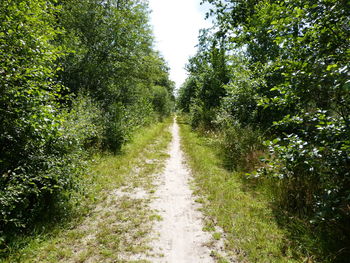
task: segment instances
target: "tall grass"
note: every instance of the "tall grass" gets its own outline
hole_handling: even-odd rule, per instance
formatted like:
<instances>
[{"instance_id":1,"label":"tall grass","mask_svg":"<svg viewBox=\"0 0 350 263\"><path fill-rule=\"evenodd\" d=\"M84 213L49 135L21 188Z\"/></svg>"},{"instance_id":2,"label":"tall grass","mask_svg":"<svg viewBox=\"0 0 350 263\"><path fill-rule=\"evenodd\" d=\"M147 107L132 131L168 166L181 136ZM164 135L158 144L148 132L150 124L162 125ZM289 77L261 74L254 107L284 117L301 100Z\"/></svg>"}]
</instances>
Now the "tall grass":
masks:
<instances>
[{"instance_id":1,"label":"tall grass","mask_svg":"<svg viewBox=\"0 0 350 263\"><path fill-rule=\"evenodd\" d=\"M288 238L288 233L278 225L269 197L264 191L260 191L258 187L251 187L243 182L242 175L238 172L233 172L226 169L222 154L218 145L219 141L214 137L202 137L198 133L192 132L190 126L179 119L183 141L182 146L187 156L189 165L192 171L197 188L197 193L204 196L208 200L205 204L205 213L209 218L207 223L209 227L217 224L222 227L227 235L227 240L226 249L229 251L234 251L242 262L306 262L311 259L299 250L292 248L292 242Z\"/></svg>"}]
</instances>

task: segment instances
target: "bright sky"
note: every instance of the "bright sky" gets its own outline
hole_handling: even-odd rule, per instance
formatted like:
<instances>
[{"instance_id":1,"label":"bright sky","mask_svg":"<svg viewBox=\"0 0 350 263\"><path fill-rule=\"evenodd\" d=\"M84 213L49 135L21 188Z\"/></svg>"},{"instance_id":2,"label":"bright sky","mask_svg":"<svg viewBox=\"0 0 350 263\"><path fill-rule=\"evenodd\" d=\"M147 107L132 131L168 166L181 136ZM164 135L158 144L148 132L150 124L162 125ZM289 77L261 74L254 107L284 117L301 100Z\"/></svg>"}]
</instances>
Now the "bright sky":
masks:
<instances>
[{"instance_id":1,"label":"bright sky","mask_svg":"<svg viewBox=\"0 0 350 263\"><path fill-rule=\"evenodd\" d=\"M160 51L170 67L170 77L176 84L177 89L184 82L187 76L186 72L184 68L187 62L189 57L195 54L198 41L199 30L202 28L207 28L211 26L211 23L207 20L205 20L205 14L206 6L200 6L200 0L149 0L149 6L152 11L151 16L151 23L153 27L156 43L155 48Z\"/></svg>"}]
</instances>

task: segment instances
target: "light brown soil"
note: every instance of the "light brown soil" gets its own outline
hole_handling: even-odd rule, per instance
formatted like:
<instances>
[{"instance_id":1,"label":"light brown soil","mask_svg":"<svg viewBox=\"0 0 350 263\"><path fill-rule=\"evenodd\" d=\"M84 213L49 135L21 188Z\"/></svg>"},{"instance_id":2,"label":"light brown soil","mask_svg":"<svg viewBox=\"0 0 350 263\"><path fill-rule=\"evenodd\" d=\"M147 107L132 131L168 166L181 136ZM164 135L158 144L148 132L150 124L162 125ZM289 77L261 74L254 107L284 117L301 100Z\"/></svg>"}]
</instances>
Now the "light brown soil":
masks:
<instances>
[{"instance_id":1,"label":"light brown soil","mask_svg":"<svg viewBox=\"0 0 350 263\"><path fill-rule=\"evenodd\" d=\"M170 147L169 152L170 157L167 162L165 169L159 180L159 187L155 194L155 199L151 207L157 210L162 219L156 223L155 229L160 236L153 241L153 251L161 257L149 259L152 262L183 263L207 263L214 262L214 259L210 256L211 250L208 245L211 240L211 235L207 232L202 231L203 225L202 214L198 210L200 205L194 202L194 197L189 185L190 173L185 164L183 154L180 147L179 127L175 120L171 129L173 137Z\"/></svg>"}]
</instances>

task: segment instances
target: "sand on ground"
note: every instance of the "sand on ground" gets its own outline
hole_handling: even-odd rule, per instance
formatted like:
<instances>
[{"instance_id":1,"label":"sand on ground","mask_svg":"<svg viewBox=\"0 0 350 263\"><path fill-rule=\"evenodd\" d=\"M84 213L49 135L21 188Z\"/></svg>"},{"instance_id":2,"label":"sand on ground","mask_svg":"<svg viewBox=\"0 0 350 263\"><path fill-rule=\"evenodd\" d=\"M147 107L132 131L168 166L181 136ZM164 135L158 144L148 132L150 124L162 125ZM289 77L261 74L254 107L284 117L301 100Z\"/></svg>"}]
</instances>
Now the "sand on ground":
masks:
<instances>
[{"instance_id":1,"label":"sand on ground","mask_svg":"<svg viewBox=\"0 0 350 263\"><path fill-rule=\"evenodd\" d=\"M202 214L198 209L200 205L194 202L194 197L189 185L191 178L189 170L184 162L184 157L180 145L179 127L175 118L171 129L173 138L169 150L170 157L168 160L164 171L159 178L159 186L155 194L155 198L151 206L152 208L157 210L162 219L156 223L155 229L159 235L152 243L153 251L162 257L152 258L151 262L183 263L210 263L215 261L210 255L211 250L208 245L211 239L211 235L207 232L203 232Z\"/></svg>"}]
</instances>

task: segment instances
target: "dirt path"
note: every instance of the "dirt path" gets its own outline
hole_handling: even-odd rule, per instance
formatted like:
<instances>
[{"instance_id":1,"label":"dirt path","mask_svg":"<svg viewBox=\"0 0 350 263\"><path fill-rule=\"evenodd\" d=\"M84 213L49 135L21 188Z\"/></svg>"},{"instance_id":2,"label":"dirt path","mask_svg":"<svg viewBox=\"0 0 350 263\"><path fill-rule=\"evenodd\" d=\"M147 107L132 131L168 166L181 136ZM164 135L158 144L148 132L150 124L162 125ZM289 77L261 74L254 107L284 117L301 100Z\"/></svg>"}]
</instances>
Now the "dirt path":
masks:
<instances>
[{"instance_id":1,"label":"dirt path","mask_svg":"<svg viewBox=\"0 0 350 263\"><path fill-rule=\"evenodd\" d=\"M151 207L157 210L162 219L156 225L156 230L159 234L159 238L153 241L154 251L163 257L151 259L151 262L165 262L169 263L198 262L204 263L215 262L210 255L211 251L208 245L211 238L210 234L202 231L203 226L202 219L202 214L198 211L199 205L195 201L189 186L190 174L184 162L183 152L180 148L179 128L175 118L171 130L173 138L170 146L169 153L170 157L167 162L165 169L159 179L160 183L158 189L155 194L155 199Z\"/></svg>"},{"instance_id":2,"label":"dirt path","mask_svg":"<svg viewBox=\"0 0 350 263\"><path fill-rule=\"evenodd\" d=\"M51 262L80 263L111 262L197 263L227 262L218 260L218 253L222 255L224 244L213 238L213 233L203 232L203 215L197 210L202 206L196 202L189 185L191 178L190 173L184 162L184 157L180 147L179 127L175 120L171 127L171 136L167 126L157 129L150 139L151 143L145 143L124 156L107 156L95 168L104 179L98 182L99 189L98 198L95 208L90 211L79 224L39 243L33 243L34 249L25 250L13 260L9 258L8 262Z\"/></svg>"}]
</instances>

